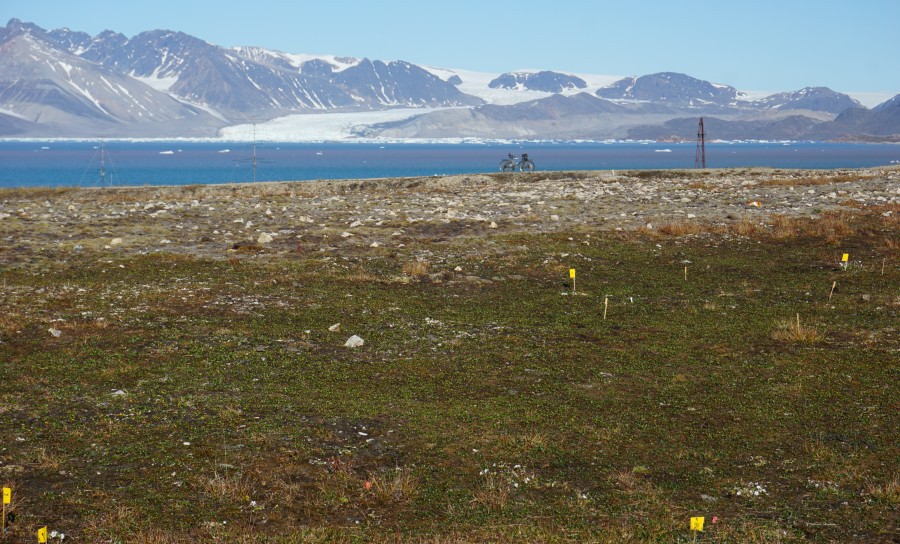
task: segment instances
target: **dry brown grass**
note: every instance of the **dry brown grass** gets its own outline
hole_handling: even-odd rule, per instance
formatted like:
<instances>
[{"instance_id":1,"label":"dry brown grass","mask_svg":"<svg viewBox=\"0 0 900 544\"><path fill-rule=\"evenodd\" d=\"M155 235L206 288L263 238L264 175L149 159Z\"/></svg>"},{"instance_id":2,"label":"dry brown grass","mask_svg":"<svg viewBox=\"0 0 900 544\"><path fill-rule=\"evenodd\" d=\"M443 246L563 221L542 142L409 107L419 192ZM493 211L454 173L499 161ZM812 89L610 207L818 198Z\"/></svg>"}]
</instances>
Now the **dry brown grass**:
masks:
<instances>
[{"instance_id":1,"label":"dry brown grass","mask_svg":"<svg viewBox=\"0 0 900 544\"><path fill-rule=\"evenodd\" d=\"M783 215L779 214L771 217L771 235L776 239L787 239L796 237L799 233L798 222L796 219Z\"/></svg>"},{"instance_id":2,"label":"dry brown grass","mask_svg":"<svg viewBox=\"0 0 900 544\"><path fill-rule=\"evenodd\" d=\"M822 238L831 243L836 243L847 237L856 233L856 229L851 223L852 217L850 213L829 211L822 214L818 217L809 218L801 217L792 217L780 214L770 216L770 233L773 238L781 240L792 239L803 236Z\"/></svg>"},{"instance_id":3,"label":"dry brown grass","mask_svg":"<svg viewBox=\"0 0 900 544\"><path fill-rule=\"evenodd\" d=\"M785 318L776 322L776 327L772 334L772 338L780 341L804 343L815 343L823 340L823 334L814 326L803 325L798 314L795 318Z\"/></svg>"},{"instance_id":4,"label":"dry brown grass","mask_svg":"<svg viewBox=\"0 0 900 544\"><path fill-rule=\"evenodd\" d=\"M370 273L362 271L355 271L357 272L352 272L344 276L343 279L349 282L356 283L372 283L382 281L382 279Z\"/></svg>"},{"instance_id":5,"label":"dry brown grass","mask_svg":"<svg viewBox=\"0 0 900 544\"><path fill-rule=\"evenodd\" d=\"M4 188L0 189L0 201L11 199L16 199L25 198L34 199L56 197L78 190L76 188L66 187L25 187L21 188Z\"/></svg>"},{"instance_id":6,"label":"dry brown grass","mask_svg":"<svg viewBox=\"0 0 900 544\"><path fill-rule=\"evenodd\" d=\"M802 177L772 178L760 182L760 186L815 186L850 182L863 181L878 178L874 175L848 174L838 174L830 176L813 175Z\"/></svg>"},{"instance_id":7,"label":"dry brown grass","mask_svg":"<svg viewBox=\"0 0 900 544\"><path fill-rule=\"evenodd\" d=\"M708 227L694 221L681 221L679 222L670 222L662 224L657 230L664 235L673 236L697 235L710 231Z\"/></svg>"},{"instance_id":8,"label":"dry brown grass","mask_svg":"<svg viewBox=\"0 0 900 544\"><path fill-rule=\"evenodd\" d=\"M199 482L200 488L208 494L218 500L238 501L250 496L253 489L251 484L243 473L235 470L227 471L216 468L210 478L201 478Z\"/></svg>"},{"instance_id":9,"label":"dry brown grass","mask_svg":"<svg viewBox=\"0 0 900 544\"><path fill-rule=\"evenodd\" d=\"M371 485L371 491L377 502L384 504L389 504L404 503L410 501L417 495L419 487L417 480L410 471L398 468L390 471L372 476L369 481Z\"/></svg>"},{"instance_id":10,"label":"dry brown grass","mask_svg":"<svg viewBox=\"0 0 900 544\"><path fill-rule=\"evenodd\" d=\"M475 495L472 501L473 502L492 510L502 510L509 504L511 497L511 485L501 475L494 473L489 473L483 476L484 479L480 488L475 491Z\"/></svg>"},{"instance_id":11,"label":"dry brown grass","mask_svg":"<svg viewBox=\"0 0 900 544\"><path fill-rule=\"evenodd\" d=\"M91 201L95 203L110 204L132 204L140 201L141 194L135 192L133 188L106 188L98 190L88 189L84 190L92 192L78 195L82 197L89 196ZM142 196L146 197L146 193Z\"/></svg>"},{"instance_id":12,"label":"dry brown grass","mask_svg":"<svg viewBox=\"0 0 900 544\"><path fill-rule=\"evenodd\" d=\"M855 229L851 224L851 215L843 212L826 212L816 219L811 219L803 223L802 231L812 236L821 237L825 238L830 241L838 241L842 238L855 234Z\"/></svg>"},{"instance_id":13,"label":"dry brown grass","mask_svg":"<svg viewBox=\"0 0 900 544\"><path fill-rule=\"evenodd\" d=\"M23 329L25 325L24 318L18 314L10 312L5 314L0 314L0 336L9 334L13 334Z\"/></svg>"},{"instance_id":14,"label":"dry brown grass","mask_svg":"<svg viewBox=\"0 0 900 544\"><path fill-rule=\"evenodd\" d=\"M631 491L639 487L641 483L641 479L640 476L630 469L626 469L616 472L613 476L614 481L626 491Z\"/></svg>"},{"instance_id":15,"label":"dry brown grass","mask_svg":"<svg viewBox=\"0 0 900 544\"><path fill-rule=\"evenodd\" d=\"M516 436L516 443L517 443L528 449L540 449L546 447L548 444L549 439L545 433L538 431L532 431L534 432L529 432Z\"/></svg>"},{"instance_id":16,"label":"dry brown grass","mask_svg":"<svg viewBox=\"0 0 900 544\"><path fill-rule=\"evenodd\" d=\"M100 542L106 542L121 541L120 538L127 536L131 542L151 543L174 542L174 540L164 540L160 532L156 537L138 536L139 522L135 511L131 508L124 506L119 506L103 514L91 517L86 524L84 531L89 541Z\"/></svg>"},{"instance_id":17,"label":"dry brown grass","mask_svg":"<svg viewBox=\"0 0 900 544\"><path fill-rule=\"evenodd\" d=\"M416 260L405 263L402 268L403 273L409 276L416 277L423 277L427 275L431 264L427 261L420 260Z\"/></svg>"},{"instance_id":18,"label":"dry brown grass","mask_svg":"<svg viewBox=\"0 0 900 544\"><path fill-rule=\"evenodd\" d=\"M760 231L760 227L758 223L744 216L740 221L729 226L729 229L734 235L751 237L757 235Z\"/></svg>"},{"instance_id":19,"label":"dry brown grass","mask_svg":"<svg viewBox=\"0 0 900 544\"><path fill-rule=\"evenodd\" d=\"M540 450L546 448L549 444L549 440L546 433L538 431L527 431L520 433L513 433L502 435L497 438L497 442L507 447L515 448L516 451L527 452L533 450Z\"/></svg>"},{"instance_id":20,"label":"dry brown grass","mask_svg":"<svg viewBox=\"0 0 900 544\"><path fill-rule=\"evenodd\" d=\"M62 465L63 461L61 456L47 451L48 450L42 446L37 452L35 461L38 467L45 470L52 471L58 471Z\"/></svg>"},{"instance_id":21,"label":"dry brown grass","mask_svg":"<svg viewBox=\"0 0 900 544\"><path fill-rule=\"evenodd\" d=\"M691 189L708 191L712 192L720 190L718 186L710 184L704 181L695 180L688 183L687 187Z\"/></svg>"},{"instance_id":22,"label":"dry brown grass","mask_svg":"<svg viewBox=\"0 0 900 544\"><path fill-rule=\"evenodd\" d=\"M882 484L869 484L866 488L866 493L877 501L884 502L892 506L900 506L900 475L896 475L889 481Z\"/></svg>"}]
</instances>

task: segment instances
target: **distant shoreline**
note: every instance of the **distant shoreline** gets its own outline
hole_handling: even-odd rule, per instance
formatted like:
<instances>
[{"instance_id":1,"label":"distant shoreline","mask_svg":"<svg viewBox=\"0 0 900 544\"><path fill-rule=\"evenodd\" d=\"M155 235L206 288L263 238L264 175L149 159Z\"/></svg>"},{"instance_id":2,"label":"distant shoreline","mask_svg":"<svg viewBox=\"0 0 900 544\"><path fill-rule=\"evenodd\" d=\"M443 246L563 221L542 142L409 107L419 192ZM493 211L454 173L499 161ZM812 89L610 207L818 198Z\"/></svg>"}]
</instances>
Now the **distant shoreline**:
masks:
<instances>
[{"instance_id":1,"label":"distant shoreline","mask_svg":"<svg viewBox=\"0 0 900 544\"><path fill-rule=\"evenodd\" d=\"M0 142L0 187L125 186L170 186L285 181L400 178L490 174L499 171L499 162L508 155L528 154L539 172L642 170L688 170L697 167L696 148L694 142L531 142L527 143L489 142L450 144L401 143L305 143L197 141L30 141ZM900 146L894 144L850 143L828 144L801 142L715 142L705 145L708 168L772 168L790 170L827 170L900 165Z\"/></svg>"}]
</instances>

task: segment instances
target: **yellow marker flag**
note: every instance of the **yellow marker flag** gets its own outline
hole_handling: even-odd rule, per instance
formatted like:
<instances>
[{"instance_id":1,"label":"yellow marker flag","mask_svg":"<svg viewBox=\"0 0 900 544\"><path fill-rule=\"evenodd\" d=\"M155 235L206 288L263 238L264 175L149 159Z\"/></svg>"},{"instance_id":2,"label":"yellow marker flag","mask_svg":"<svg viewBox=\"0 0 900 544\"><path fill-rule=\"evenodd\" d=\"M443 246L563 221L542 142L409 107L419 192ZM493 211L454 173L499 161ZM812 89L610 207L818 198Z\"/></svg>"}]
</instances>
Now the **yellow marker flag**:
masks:
<instances>
[{"instance_id":1,"label":"yellow marker flag","mask_svg":"<svg viewBox=\"0 0 900 544\"><path fill-rule=\"evenodd\" d=\"M576 276L576 272L574 268L569 270L569 274L570 278L574 279Z\"/></svg>"},{"instance_id":2,"label":"yellow marker flag","mask_svg":"<svg viewBox=\"0 0 900 544\"><path fill-rule=\"evenodd\" d=\"M691 517L690 522L690 530L695 531L703 531L703 529L705 518L703 517Z\"/></svg>"},{"instance_id":3,"label":"yellow marker flag","mask_svg":"<svg viewBox=\"0 0 900 544\"><path fill-rule=\"evenodd\" d=\"M39 544L46 544L48 535L47 528L46 526L45 526L37 530L37 539Z\"/></svg>"},{"instance_id":4,"label":"yellow marker flag","mask_svg":"<svg viewBox=\"0 0 900 544\"><path fill-rule=\"evenodd\" d=\"M849 256L849 254L848 253L844 253L842 256L842 262L848 262Z\"/></svg>"},{"instance_id":5,"label":"yellow marker flag","mask_svg":"<svg viewBox=\"0 0 900 544\"><path fill-rule=\"evenodd\" d=\"M10 504L11 502L11 496L12 492L11 488L7 487L4 487L2 491L3 493L2 503L5 504Z\"/></svg>"}]
</instances>

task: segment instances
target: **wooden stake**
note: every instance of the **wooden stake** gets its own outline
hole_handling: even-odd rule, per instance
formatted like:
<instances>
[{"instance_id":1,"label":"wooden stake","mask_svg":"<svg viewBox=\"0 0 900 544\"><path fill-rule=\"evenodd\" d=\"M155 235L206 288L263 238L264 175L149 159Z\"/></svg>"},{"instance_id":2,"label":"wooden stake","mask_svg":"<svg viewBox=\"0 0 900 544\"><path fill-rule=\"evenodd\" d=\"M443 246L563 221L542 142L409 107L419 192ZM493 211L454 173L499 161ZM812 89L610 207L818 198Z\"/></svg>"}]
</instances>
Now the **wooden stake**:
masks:
<instances>
[{"instance_id":1,"label":"wooden stake","mask_svg":"<svg viewBox=\"0 0 900 544\"><path fill-rule=\"evenodd\" d=\"M687 281L687 272L688 268L685 264L684 271L684 280Z\"/></svg>"},{"instance_id":2,"label":"wooden stake","mask_svg":"<svg viewBox=\"0 0 900 544\"><path fill-rule=\"evenodd\" d=\"M831 301L834 289L835 289L836 285L836 281L834 281L832 286L831 291L829 295L829 299L827 300Z\"/></svg>"},{"instance_id":3,"label":"wooden stake","mask_svg":"<svg viewBox=\"0 0 900 544\"><path fill-rule=\"evenodd\" d=\"M797 313L796 316L797 329L797 333L799 334L801 330L800 319L799 313Z\"/></svg>"},{"instance_id":4,"label":"wooden stake","mask_svg":"<svg viewBox=\"0 0 900 544\"><path fill-rule=\"evenodd\" d=\"M604 302L604 310L603 319L606 320L608 304L608 296L606 296Z\"/></svg>"}]
</instances>

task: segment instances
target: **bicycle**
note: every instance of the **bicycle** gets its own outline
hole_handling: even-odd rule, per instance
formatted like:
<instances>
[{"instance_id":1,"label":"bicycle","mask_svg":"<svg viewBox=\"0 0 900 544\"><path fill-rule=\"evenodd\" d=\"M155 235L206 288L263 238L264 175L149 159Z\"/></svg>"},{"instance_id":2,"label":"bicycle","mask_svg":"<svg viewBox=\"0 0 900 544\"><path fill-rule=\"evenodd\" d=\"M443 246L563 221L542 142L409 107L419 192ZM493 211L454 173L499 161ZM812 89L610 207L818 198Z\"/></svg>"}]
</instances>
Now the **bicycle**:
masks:
<instances>
[{"instance_id":1,"label":"bicycle","mask_svg":"<svg viewBox=\"0 0 900 544\"><path fill-rule=\"evenodd\" d=\"M513 154L509 153L506 159L504 159L500 162L499 167L500 171L502 172L519 170L523 172L532 172L535 168L534 162L529 159L527 153L523 153L519 161Z\"/></svg>"}]
</instances>

